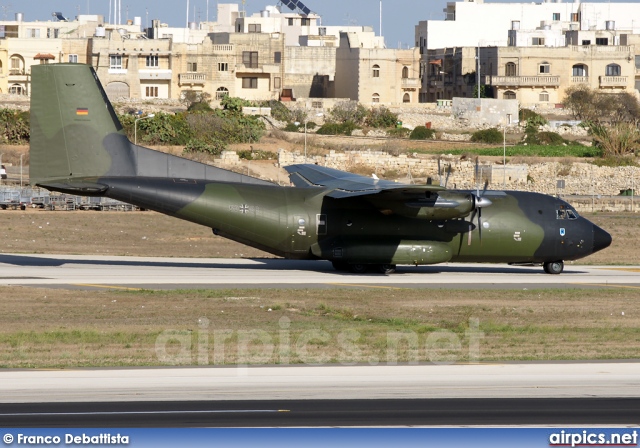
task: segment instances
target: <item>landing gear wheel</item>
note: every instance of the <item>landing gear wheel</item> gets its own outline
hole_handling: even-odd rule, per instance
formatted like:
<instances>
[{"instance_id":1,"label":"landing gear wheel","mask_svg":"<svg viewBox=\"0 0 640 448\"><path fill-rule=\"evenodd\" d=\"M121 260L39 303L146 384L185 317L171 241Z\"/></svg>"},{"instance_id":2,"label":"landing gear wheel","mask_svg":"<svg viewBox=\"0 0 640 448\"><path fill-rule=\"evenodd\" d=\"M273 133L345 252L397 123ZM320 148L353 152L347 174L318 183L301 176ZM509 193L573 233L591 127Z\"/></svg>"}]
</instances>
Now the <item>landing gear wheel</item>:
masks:
<instances>
[{"instance_id":1,"label":"landing gear wheel","mask_svg":"<svg viewBox=\"0 0 640 448\"><path fill-rule=\"evenodd\" d=\"M377 270L381 273L386 275L394 273L396 270L396 265L394 264L381 264L376 266Z\"/></svg>"},{"instance_id":2,"label":"landing gear wheel","mask_svg":"<svg viewBox=\"0 0 640 448\"><path fill-rule=\"evenodd\" d=\"M543 265L544 271L549 274L558 274L562 273L564 268L564 264L563 261L557 261L553 262L545 262Z\"/></svg>"},{"instance_id":3,"label":"landing gear wheel","mask_svg":"<svg viewBox=\"0 0 640 448\"><path fill-rule=\"evenodd\" d=\"M368 265L364 264L357 263L355 264L351 264L349 265L349 269L352 273L357 274L363 274L367 272L369 267Z\"/></svg>"},{"instance_id":4,"label":"landing gear wheel","mask_svg":"<svg viewBox=\"0 0 640 448\"><path fill-rule=\"evenodd\" d=\"M348 271L350 268L348 263L340 261L332 261L333 268L338 271Z\"/></svg>"}]
</instances>

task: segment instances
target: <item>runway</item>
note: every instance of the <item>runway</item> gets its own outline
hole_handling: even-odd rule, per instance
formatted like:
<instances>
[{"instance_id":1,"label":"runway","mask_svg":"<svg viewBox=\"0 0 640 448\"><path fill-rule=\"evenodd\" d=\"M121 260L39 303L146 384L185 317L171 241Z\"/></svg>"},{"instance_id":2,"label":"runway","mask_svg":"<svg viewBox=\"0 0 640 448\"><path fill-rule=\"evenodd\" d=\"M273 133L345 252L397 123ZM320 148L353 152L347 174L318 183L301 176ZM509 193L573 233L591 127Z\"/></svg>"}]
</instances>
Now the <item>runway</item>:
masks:
<instances>
[{"instance_id":1,"label":"runway","mask_svg":"<svg viewBox=\"0 0 640 448\"><path fill-rule=\"evenodd\" d=\"M335 271L329 262L321 261L304 261L277 259L214 259L117 257L74 255L43 255L1 254L0 259L0 285L12 285L90 289L119 288L175 289L194 288L316 288L357 287L386 288L489 288L497 289L572 288L614 287L640 289L640 266L603 266L565 265L565 271L559 275L548 275L538 266L517 266L482 264L459 264L451 263L429 266L399 266L397 273L390 275L371 274L359 275Z\"/></svg>"},{"instance_id":2,"label":"runway","mask_svg":"<svg viewBox=\"0 0 640 448\"><path fill-rule=\"evenodd\" d=\"M549 363L534 362L471 365L305 366L37 370L0 370L0 420L6 426L242 426L491 425L524 424L636 424L640 418L640 362L583 362Z\"/></svg>"}]
</instances>

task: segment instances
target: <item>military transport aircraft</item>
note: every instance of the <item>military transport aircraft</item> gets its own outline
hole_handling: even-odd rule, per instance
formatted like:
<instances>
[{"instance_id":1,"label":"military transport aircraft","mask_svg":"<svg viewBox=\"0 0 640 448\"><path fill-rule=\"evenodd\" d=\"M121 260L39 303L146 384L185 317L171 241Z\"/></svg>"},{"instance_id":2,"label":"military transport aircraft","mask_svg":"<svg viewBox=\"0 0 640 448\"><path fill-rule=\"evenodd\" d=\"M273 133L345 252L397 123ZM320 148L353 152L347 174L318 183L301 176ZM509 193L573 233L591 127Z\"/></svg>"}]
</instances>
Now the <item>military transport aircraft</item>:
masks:
<instances>
[{"instance_id":1,"label":"military transport aircraft","mask_svg":"<svg viewBox=\"0 0 640 448\"><path fill-rule=\"evenodd\" d=\"M420 265L446 262L541 263L547 273L558 274L563 271L564 261L582 258L610 246L611 235L581 216L565 201L542 194L512 191L473 191L452 190L440 185L409 185L361 176L312 164L286 166L293 186L283 186L135 145L129 141L92 67L80 64L51 64L32 66L30 175L32 184L56 191L81 195L104 196L210 227L213 233L286 258L330 260L336 269L360 273L370 270L385 273L392 273L398 264Z\"/></svg>"}]
</instances>

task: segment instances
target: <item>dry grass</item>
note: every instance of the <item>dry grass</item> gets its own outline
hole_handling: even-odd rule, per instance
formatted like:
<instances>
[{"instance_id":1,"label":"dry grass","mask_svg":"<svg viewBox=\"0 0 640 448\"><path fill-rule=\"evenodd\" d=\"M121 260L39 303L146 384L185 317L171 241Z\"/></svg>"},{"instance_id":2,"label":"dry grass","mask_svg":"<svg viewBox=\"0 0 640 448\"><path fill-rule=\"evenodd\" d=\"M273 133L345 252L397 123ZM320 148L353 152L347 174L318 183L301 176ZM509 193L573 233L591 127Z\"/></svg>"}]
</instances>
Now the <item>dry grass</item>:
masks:
<instances>
[{"instance_id":1,"label":"dry grass","mask_svg":"<svg viewBox=\"0 0 640 448\"><path fill-rule=\"evenodd\" d=\"M179 361L186 364L283 363L425 362L447 359L465 362L469 360L469 323L477 318L483 337L479 339L479 360L621 359L638 357L637 341L640 334L640 291L619 289L595 290L489 290L477 291L431 290L426 296L424 291L408 289L263 290L159 291L87 291L12 287L1 288L0 367L56 367L161 365ZM180 358L166 331L179 331L190 345ZM459 342L461 347L435 346L429 342L443 336ZM155 343L163 334L169 358L159 358ZM399 337L405 342L394 344Z\"/></svg>"}]
</instances>

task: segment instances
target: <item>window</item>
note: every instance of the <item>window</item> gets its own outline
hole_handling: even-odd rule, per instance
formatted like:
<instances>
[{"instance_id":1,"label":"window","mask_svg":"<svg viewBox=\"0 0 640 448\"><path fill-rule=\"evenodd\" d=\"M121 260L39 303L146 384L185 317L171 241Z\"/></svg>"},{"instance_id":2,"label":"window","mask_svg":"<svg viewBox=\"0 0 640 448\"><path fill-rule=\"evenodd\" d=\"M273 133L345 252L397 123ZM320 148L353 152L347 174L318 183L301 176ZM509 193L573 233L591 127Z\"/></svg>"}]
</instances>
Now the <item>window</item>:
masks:
<instances>
[{"instance_id":1,"label":"window","mask_svg":"<svg viewBox=\"0 0 640 448\"><path fill-rule=\"evenodd\" d=\"M621 69L620 65L616 64L610 64L606 66L606 76L621 76Z\"/></svg>"},{"instance_id":2,"label":"window","mask_svg":"<svg viewBox=\"0 0 640 448\"><path fill-rule=\"evenodd\" d=\"M146 67L158 67L159 65L158 56L156 55L148 55L150 56L146 56Z\"/></svg>"},{"instance_id":3,"label":"window","mask_svg":"<svg viewBox=\"0 0 640 448\"><path fill-rule=\"evenodd\" d=\"M516 99L516 93L512 91L505 91L503 95L503 99Z\"/></svg>"},{"instance_id":4,"label":"window","mask_svg":"<svg viewBox=\"0 0 640 448\"><path fill-rule=\"evenodd\" d=\"M281 62L281 52L277 51L279 52L274 52L274 63L276 64L280 64Z\"/></svg>"},{"instance_id":5,"label":"window","mask_svg":"<svg viewBox=\"0 0 640 448\"><path fill-rule=\"evenodd\" d=\"M281 87L281 77L274 77L274 81L273 83L274 89L280 89Z\"/></svg>"},{"instance_id":6,"label":"window","mask_svg":"<svg viewBox=\"0 0 640 448\"><path fill-rule=\"evenodd\" d=\"M558 21L562 20L560 18L560 13L552 13L552 20L554 21Z\"/></svg>"},{"instance_id":7,"label":"window","mask_svg":"<svg viewBox=\"0 0 640 448\"><path fill-rule=\"evenodd\" d=\"M319 36L326 36L326 27L320 27L319 29L318 27L318 32Z\"/></svg>"},{"instance_id":8,"label":"window","mask_svg":"<svg viewBox=\"0 0 640 448\"><path fill-rule=\"evenodd\" d=\"M577 77L586 77L587 75L587 68L585 65L581 64L577 64L572 67L572 76Z\"/></svg>"},{"instance_id":9,"label":"window","mask_svg":"<svg viewBox=\"0 0 640 448\"><path fill-rule=\"evenodd\" d=\"M380 102L380 98L379 94L375 93L372 96L372 102L374 103L378 103Z\"/></svg>"},{"instance_id":10,"label":"window","mask_svg":"<svg viewBox=\"0 0 640 448\"><path fill-rule=\"evenodd\" d=\"M548 62L544 62L539 65L539 73L542 74L549 74L550 72L550 65Z\"/></svg>"},{"instance_id":11,"label":"window","mask_svg":"<svg viewBox=\"0 0 640 448\"><path fill-rule=\"evenodd\" d=\"M311 19L309 18L302 18L301 21L301 25L304 26L310 26L311 24Z\"/></svg>"},{"instance_id":12,"label":"window","mask_svg":"<svg viewBox=\"0 0 640 448\"><path fill-rule=\"evenodd\" d=\"M24 89L21 85L17 84L13 84L9 89L9 93L12 94L17 95L21 95L25 94L25 90Z\"/></svg>"},{"instance_id":13,"label":"window","mask_svg":"<svg viewBox=\"0 0 640 448\"><path fill-rule=\"evenodd\" d=\"M157 98L158 96L158 87L156 86L149 86L145 88L146 95L144 96L149 97Z\"/></svg>"},{"instance_id":14,"label":"window","mask_svg":"<svg viewBox=\"0 0 640 448\"><path fill-rule=\"evenodd\" d=\"M68 57L68 62L71 63L78 63L78 55L76 54L69 54Z\"/></svg>"},{"instance_id":15,"label":"window","mask_svg":"<svg viewBox=\"0 0 640 448\"><path fill-rule=\"evenodd\" d=\"M380 69L379 65L375 64L377 65L373 65L373 71L372 76L375 78L379 78L380 76Z\"/></svg>"},{"instance_id":16,"label":"window","mask_svg":"<svg viewBox=\"0 0 640 448\"><path fill-rule=\"evenodd\" d=\"M21 62L20 58L16 57L12 57L11 59L11 63L10 74L18 74L22 73Z\"/></svg>"},{"instance_id":17,"label":"window","mask_svg":"<svg viewBox=\"0 0 640 448\"><path fill-rule=\"evenodd\" d=\"M197 62L187 62L187 72L197 72Z\"/></svg>"},{"instance_id":18,"label":"window","mask_svg":"<svg viewBox=\"0 0 640 448\"><path fill-rule=\"evenodd\" d=\"M517 76L517 67L515 63L511 62L510 62L505 65L505 76Z\"/></svg>"},{"instance_id":19,"label":"window","mask_svg":"<svg viewBox=\"0 0 640 448\"><path fill-rule=\"evenodd\" d=\"M242 61L244 65L248 68L258 68L258 52L243 51L242 56L243 60Z\"/></svg>"},{"instance_id":20,"label":"window","mask_svg":"<svg viewBox=\"0 0 640 448\"><path fill-rule=\"evenodd\" d=\"M541 91L539 95L539 101L542 102L549 102L549 93L545 91Z\"/></svg>"},{"instance_id":21,"label":"window","mask_svg":"<svg viewBox=\"0 0 640 448\"><path fill-rule=\"evenodd\" d=\"M122 69L122 56L118 55L110 55L110 69Z\"/></svg>"},{"instance_id":22,"label":"window","mask_svg":"<svg viewBox=\"0 0 640 448\"><path fill-rule=\"evenodd\" d=\"M591 41L589 40L582 40L582 45L585 46L591 45Z\"/></svg>"},{"instance_id":23,"label":"window","mask_svg":"<svg viewBox=\"0 0 640 448\"><path fill-rule=\"evenodd\" d=\"M533 37L532 40L532 45L535 46L544 46L545 44L545 39L540 37Z\"/></svg>"},{"instance_id":24,"label":"window","mask_svg":"<svg viewBox=\"0 0 640 448\"><path fill-rule=\"evenodd\" d=\"M405 79L409 78L409 68L405 66L404 66L402 70L402 78Z\"/></svg>"},{"instance_id":25,"label":"window","mask_svg":"<svg viewBox=\"0 0 640 448\"><path fill-rule=\"evenodd\" d=\"M258 78L256 77L246 77L242 78L242 88L247 89L257 89L258 87Z\"/></svg>"},{"instance_id":26,"label":"window","mask_svg":"<svg viewBox=\"0 0 640 448\"><path fill-rule=\"evenodd\" d=\"M251 33L261 33L261 24L249 24L248 27L248 32Z\"/></svg>"},{"instance_id":27,"label":"window","mask_svg":"<svg viewBox=\"0 0 640 448\"><path fill-rule=\"evenodd\" d=\"M580 13L571 13L571 21L574 22L579 22L580 20Z\"/></svg>"},{"instance_id":28,"label":"window","mask_svg":"<svg viewBox=\"0 0 640 448\"><path fill-rule=\"evenodd\" d=\"M57 28L47 28L47 38L58 38L59 36L59 29Z\"/></svg>"},{"instance_id":29,"label":"window","mask_svg":"<svg viewBox=\"0 0 640 448\"><path fill-rule=\"evenodd\" d=\"M216 91L216 99L220 100L221 99L229 95L229 90L225 87L219 87Z\"/></svg>"},{"instance_id":30,"label":"window","mask_svg":"<svg viewBox=\"0 0 640 448\"><path fill-rule=\"evenodd\" d=\"M608 38L596 38L596 45L607 46L608 44Z\"/></svg>"},{"instance_id":31,"label":"window","mask_svg":"<svg viewBox=\"0 0 640 448\"><path fill-rule=\"evenodd\" d=\"M405 93L403 97L403 103L410 103L410 97L409 93Z\"/></svg>"},{"instance_id":32,"label":"window","mask_svg":"<svg viewBox=\"0 0 640 448\"><path fill-rule=\"evenodd\" d=\"M30 38L40 38L40 29L27 28L26 33L27 31L27 37Z\"/></svg>"},{"instance_id":33,"label":"window","mask_svg":"<svg viewBox=\"0 0 640 448\"><path fill-rule=\"evenodd\" d=\"M223 72L225 72L229 70L227 62L219 62L218 65L218 71Z\"/></svg>"},{"instance_id":34,"label":"window","mask_svg":"<svg viewBox=\"0 0 640 448\"><path fill-rule=\"evenodd\" d=\"M640 56L636 55L635 58L635 66L637 69L640 68Z\"/></svg>"},{"instance_id":35,"label":"window","mask_svg":"<svg viewBox=\"0 0 640 448\"><path fill-rule=\"evenodd\" d=\"M294 20L295 19L291 18L286 19L288 20L288 26L293 26L294 24Z\"/></svg>"}]
</instances>

